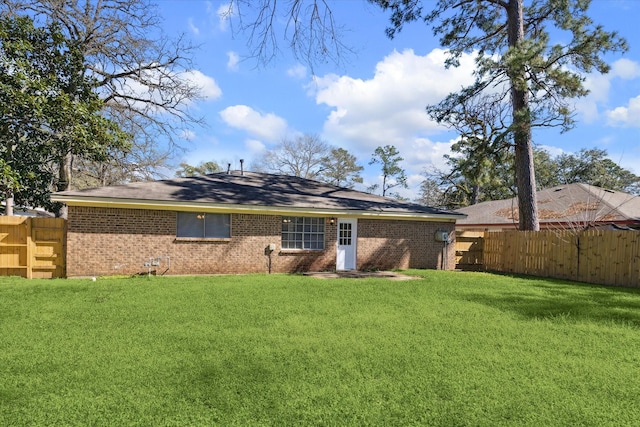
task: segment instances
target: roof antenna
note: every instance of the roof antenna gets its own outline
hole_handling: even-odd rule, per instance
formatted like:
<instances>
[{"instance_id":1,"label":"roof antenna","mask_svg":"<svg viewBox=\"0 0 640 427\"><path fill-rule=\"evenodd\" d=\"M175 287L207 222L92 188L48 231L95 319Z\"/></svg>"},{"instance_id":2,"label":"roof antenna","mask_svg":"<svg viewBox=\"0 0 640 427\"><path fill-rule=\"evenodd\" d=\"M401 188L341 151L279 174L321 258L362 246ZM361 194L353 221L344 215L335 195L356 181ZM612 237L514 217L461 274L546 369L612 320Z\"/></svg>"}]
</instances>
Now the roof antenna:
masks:
<instances>
[{"instance_id":1,"label":"roof antenna","mask_svg":"<svg viewBox=\"0 0 640 427\"><path fill-rule=\"evenodd\" d=\"M243 165L244 163L244 159L240 159L241 170L241 174L243 177L244 173Z\"/></svg>"},{"instance_id":2,"label":"roof antenna","mask_svg":"<svg viewBox=\"0 0 640 427\"><path fill-rule=\"evenodd\" d=\"M228 163L227 174L230 174L231 163Z\"/></svg>"}]
</instances>

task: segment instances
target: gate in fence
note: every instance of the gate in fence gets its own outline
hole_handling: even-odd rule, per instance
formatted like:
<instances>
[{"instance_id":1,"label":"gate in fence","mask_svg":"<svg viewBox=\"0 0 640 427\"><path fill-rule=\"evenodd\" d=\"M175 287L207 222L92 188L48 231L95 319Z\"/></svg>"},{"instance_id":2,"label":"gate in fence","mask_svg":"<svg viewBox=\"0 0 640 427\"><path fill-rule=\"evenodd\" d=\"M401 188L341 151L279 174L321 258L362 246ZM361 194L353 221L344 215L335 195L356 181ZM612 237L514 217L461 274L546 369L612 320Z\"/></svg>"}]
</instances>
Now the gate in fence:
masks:
<instances>
[{"instance_id":1,"label":"gate in fence","mask_svg":"<svg viewBox=\"0 0 640 427\"><path fill-rule=\"evenodd\" d=\"M14 216L8 217L0 215L0 276L19 276L27 278L50 278L65 277L65 258L66 250L65 246L66 224L65 220L60 218L38 218Z\"/></svg>"}]
</instances>

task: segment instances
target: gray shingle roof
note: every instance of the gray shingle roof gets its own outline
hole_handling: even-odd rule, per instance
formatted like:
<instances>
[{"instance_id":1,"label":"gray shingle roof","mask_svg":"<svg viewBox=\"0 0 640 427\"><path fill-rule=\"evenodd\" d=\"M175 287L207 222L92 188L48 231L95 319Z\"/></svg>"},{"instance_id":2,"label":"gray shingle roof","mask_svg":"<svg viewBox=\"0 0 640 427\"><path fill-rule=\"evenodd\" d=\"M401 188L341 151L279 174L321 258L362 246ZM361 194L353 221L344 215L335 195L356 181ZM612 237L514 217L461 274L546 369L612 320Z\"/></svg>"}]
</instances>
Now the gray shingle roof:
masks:
<instances>
[{"instance_id":1,"label":"gray shingle roof","mask_svg":"<svg viewBox=\"0 0 640 427\"><path fill-rule=\"evenodd\" d=\"M640 222L640 197L618 191L606 190L602 188L580 183L575 183L542 190L537 193L540 223L591 223L595 222L606 223ZM516 198L485 202L456 210L467 215L467 218L458 221L458 225L513 225L518 223L518 204Z\"/></svg>"},{"instance_id":2,"label":"gray shingle roof","mask_svg":"<svg viewBox=\"0 0 640 427\"><path fill-rule=\"evenodd\" d=\"M85 204L95 201L131 202L180 203L211 205L247 206L252 207L307 209L322 211L364 211L406 215L429 216L445 216L451 219L464 218L463 214L433 208L383 197L298 177L249 172L240 173L235 171L230 173L218 173L202 176L133 183L122 185L54 193L52 199L70 204L81 201Z\"/></svg>"}]
</instances>

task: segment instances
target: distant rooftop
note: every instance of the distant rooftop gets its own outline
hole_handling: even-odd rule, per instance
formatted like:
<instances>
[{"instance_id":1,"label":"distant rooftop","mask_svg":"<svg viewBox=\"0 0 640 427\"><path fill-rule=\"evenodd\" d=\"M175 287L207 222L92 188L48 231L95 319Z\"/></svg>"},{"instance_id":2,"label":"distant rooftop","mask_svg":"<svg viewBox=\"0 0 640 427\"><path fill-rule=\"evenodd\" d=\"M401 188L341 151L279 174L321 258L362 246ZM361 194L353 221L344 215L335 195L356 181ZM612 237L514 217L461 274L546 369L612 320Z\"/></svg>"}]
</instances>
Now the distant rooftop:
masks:
<instances>
[{"instance_id":1,"label":"distant rooftop","mask_svg":"<svg viewBox=\"0 0 640 427\"><path fill-rule=\"evenodd\" d=\"M580 183L574 183L542 190L537 192L539 219L541 224L550 223L640 223L640 197L623 192L615 191ZM463 225L509 225L518 224L518 205L517 198L485 202L459 209L457 211L466 214L467 218L459 220L456 224Z\"/></svg>"}]
</instances>

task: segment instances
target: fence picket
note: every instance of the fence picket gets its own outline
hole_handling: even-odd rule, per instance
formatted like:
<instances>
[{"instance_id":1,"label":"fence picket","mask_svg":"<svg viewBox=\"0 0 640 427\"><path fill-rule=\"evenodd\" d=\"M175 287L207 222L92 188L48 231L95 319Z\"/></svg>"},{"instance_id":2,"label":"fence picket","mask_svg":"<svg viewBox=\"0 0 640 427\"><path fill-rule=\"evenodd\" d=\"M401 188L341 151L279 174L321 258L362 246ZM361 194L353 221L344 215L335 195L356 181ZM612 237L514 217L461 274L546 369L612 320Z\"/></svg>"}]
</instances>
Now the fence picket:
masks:
<instances>
[{"instance_id":1,"label":"fence picket","mask_svg":"<svg viewBox=\"0 0 640 427\"><path fill-rule=\"evenodd\" d=\"M65 230L66 224L64 219L58 218L50 218L12 217L0 216L0 276L21 276L27 278L44 278L65 277Z\"/></svg>"},{"instance_id":2,"label":"fence picket","mask_svg":"<svg viewBox=\"0 0 640 427\"><path fill-rule=\"evenodd\" d=\"M510 230L486 232L483 237L483 252L480 258L485 270L509 273L525 274L608 285L635 287L640 287L640 233L635 231L589 230L578 232L572 230L528 232Z\"/></svg>"}]
</instances>

